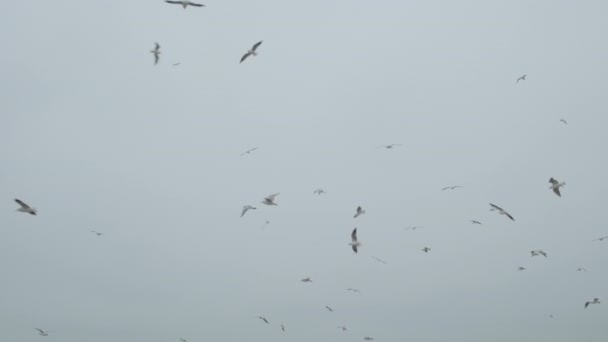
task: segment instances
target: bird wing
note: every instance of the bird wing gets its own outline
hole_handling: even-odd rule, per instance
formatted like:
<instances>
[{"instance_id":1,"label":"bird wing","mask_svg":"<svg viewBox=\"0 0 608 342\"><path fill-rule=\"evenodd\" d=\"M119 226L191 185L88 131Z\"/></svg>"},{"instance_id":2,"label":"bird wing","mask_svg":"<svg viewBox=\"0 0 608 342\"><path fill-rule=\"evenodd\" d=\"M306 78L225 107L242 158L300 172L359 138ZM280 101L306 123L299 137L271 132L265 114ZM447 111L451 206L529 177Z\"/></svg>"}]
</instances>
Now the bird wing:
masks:
<instances>
[{"instance_id":1,"label":"bird wing","mask_svg":"<svg viewBox=\"0 0 608 342\"><path fill-rule=\"evenodd\" d=\"M245 213L249 210L249 207L248 206L244 206L240 217L243 217Z\"/></svg>"},{"instance_id":2,"label":"bird wing","mask_svg":"<svg viewBox=\"0 0 608 342\"><path fill-rule=\"evenodd\" d=\"M356 228L352 231L351 236L352 242L357 242L357 228Z\"/></svg>"},{"instance_id":3,"label":"bird wing","mask_svg":"<svg viewBox=\"0 0 608 342\"><path fill-rule=\"evenodd\" d=\"M261 45L263 41L261 41L257 42L257 43L253 45L252 50L252 51L256 51L257 48Z\"/></svg>"},{"instance_id":4,"label":"bird wing","mask_svg":"<svg viewBox=\"0 0 608 342\"><path fill-rule=\"evenodd\" d=\"M30 209L30 206L28 205L22 201L18 199L15 199L15 202L19 204L19 205L25 209Z\"/></svg>"},{"instance_id":5,"label":"bird wing","mask_svg":"<svg viewBox=\"0 0 608 342\"><path fill-rule=\"evenodd\" d=\"M275 194L270 195L265 198L267 200L272 202L279 193L275 193Z\"/></svg>"},{"instance_id":6,"label":"bird wing","mask_svg":"<svg viewBox=\"0 0 608 342\"><path fill-rule=\"evenodd\" d=\"M165 2L172 4L181 4L181 1L175 1L165 0Z\"/></svg>"},{"instance_id":7,"label":"bird wing","mask_svg":"<svg viewBox=\"0 0 608 342\"><path fill-rule=\"evenodd\" d=\"M509 217L512 221L516 221L514 219L508 212L504 211L503 211L507 217Z\"/></svg>"},{"instance_id":8,"label":"bird wing","mask_svg":"<svg viewBox=\"0 0 608 342\"><path fill-rule=\"evenodd\" d=\"M554 184L559 184L559 182L552 177L551 177L549 181L551 184L556 185Z\"/></svg>"},{"instance_id":9,"label":"bird wing","mask_svg":"<svg viewBox=\"0 0 608 342\"><path fill-rule=\"evenodd\" d=\"M357 247L356 245L352 245L352 249L356 254L358 252Z\"/></svg>"},{"instance_id":10,"label":"bird wing","mask_svg":"<svg viewBox=\"0 0 608 342\"><path fill-rule=\"evenodd\" d=\"M450 187L446 187L441 190L442 191L449 189L450 189Z\"/></svg>"},{"instance_id":11,"label":"bird wing","mask_svg":"<svg viewBox=\"0 0 608 342\"><path fill-rule=\"evenodd\" d=\"M560 197L561 197L561 193L560 192L559 187L555 187L554 189L553 187L553 192Z\"/></svg>"},{"instance_id":12,"label":"bird wing","mask_svg":"<svg viewBox=\"0 0 608 342\"><path fill-rule=\"evenodd\" d=\"M188 2L188 6L189 5L197 7L203 7L206 5L190 2Z\"/></svg>"},{"instance_id":13,"label":"bird wing","mask_svg":"<svg viewBox=\"0 0 608 342\"><path fill-rule=\"evenodd\" d=\"M154 63L156 66L159 60L159 55L155 53L154 55L155 59L155 63Z\"/></svg>"},{"instance_id":14,"label":"bird wing","mask_svg":"<svg viewBox=\"0 0 608 342\"><path fill-rule=\"evenodd\" d=\"M251 54L252 53L248 52L244 54L241 59L240 62L241 63L251 55Z\"/></svg>"},{"instance_id":15,"label":"bird wing","mask_svg":"<svg viewBox=\"0 0 608 342\"><path fill-rule=\"evenodd\" d=\"M160 45L159 44L155 42L155 50L159 50L160 49Z\"/></svg>"},{"instance_id":16,"label":"bird wing","mask_svg":"<svg viewBox=\"0 0 608 342\"><path fill-rule=\"evenodd\" d=\"M587 308L590 303L591 302L586 302L584 307Z\"/></svg>"},{"instance_id":17,"label":"bird wing","mask_svg":"<svg viewBox=\"0 0 608 342\"><path fill-rule=\"evenodd\" d=\"M39 331L40 334L44 334L45 333L42 329L36 328L35 329Z\"/></svg>"},{"instance_id":18,"label":"bird wing","mask_svg":"<svg viewBox=\"0 0 608 342\"><path fill-rule=\"evenodd\" d=\"M560 119L560 121L566 124L567 124L567 121L563 119Z\"/></svg>"},{"instance_id":19,"label":"bird wing","mask_svg":"<svg viewBox=\"0 0 608 342\"><path fill-rule=\"evenodd\" d=\"M503 209L491 203L489 203L492 207L500 211L504 211Z\"/></svg>"}]
</instances>

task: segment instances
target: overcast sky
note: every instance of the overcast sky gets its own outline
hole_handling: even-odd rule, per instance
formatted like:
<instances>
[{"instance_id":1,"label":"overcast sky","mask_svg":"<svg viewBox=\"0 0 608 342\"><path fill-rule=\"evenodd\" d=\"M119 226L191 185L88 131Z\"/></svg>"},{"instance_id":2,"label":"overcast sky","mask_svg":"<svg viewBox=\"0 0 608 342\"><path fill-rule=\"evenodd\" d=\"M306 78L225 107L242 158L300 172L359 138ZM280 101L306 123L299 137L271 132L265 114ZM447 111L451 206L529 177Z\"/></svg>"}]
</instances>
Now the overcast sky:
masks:
<instances>
[{"instance_id":1,"label":"overcast sky","mask_svg":"<svg viewBox=\"0 0 608 342\"><path fill-rule=\"evenodd\" d=\"M606 341L608 330L608 243L591 240L608 234L604 177L608 174L606 79L608 75L607 1L509 0L362 1L205 0L206 8L182 7L159 0L107 1L0 1L0 79L0 341L113 342L209 341L357 341L368 335L379 341ZM17 212L16 197L39 209L37 217ZM560 199L548 189L550 176L566 182ZM239 64L242 54L260 39L259 55ZM355 255L348 245L354 226L363 245ZM507 209L516 221L489 211L490 202ZM279 191L276 208L260 204L265 196ZM153 42L161 44L160 62L154 67ZM607 300L606 304L582 307L594 297ZM530 257L533 249L544 249L549 257ZM243 204L258 207L239 218ZM352 219L359 204L368 212ZM49 330L49 337L38 336L34 328ZM390 150L378 146L394 143L403 144ZM326 189L327 195L313 195L316 188ZM255 147L259 149L240 158L241 152ZM440 191L454 184L464 188Z\"/></svg>"}]
</instances>

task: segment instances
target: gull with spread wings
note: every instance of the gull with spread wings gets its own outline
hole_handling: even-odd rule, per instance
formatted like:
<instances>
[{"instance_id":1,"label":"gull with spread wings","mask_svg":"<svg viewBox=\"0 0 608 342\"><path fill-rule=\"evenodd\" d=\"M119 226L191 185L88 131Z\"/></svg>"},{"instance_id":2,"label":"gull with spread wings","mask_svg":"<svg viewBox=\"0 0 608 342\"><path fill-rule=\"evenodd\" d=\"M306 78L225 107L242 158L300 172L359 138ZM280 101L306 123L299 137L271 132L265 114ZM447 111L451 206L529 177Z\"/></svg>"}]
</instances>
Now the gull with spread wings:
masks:
<instances>
[{"instance_id":1,"label":"gull with spread wings","mask_svg":"<svg viewBox=\"0 0 608 342\"><path fill-rule=\"evenodd\" d=\"M36 215L37 211L35 208L31 207L22 201L18 199L15 199L15 202L19 204L21 206L16 211L32 214L30 215Z\"/></svg>"},{"instance_id":2,"label":"gull with spread wings","mask_svg":"<svg viewBox=\"0 0 608 342\"><path fill-rule=\"evenodd\" d=\"M488 203L493 207L489 210L492 211L499 211L497 212L501 215L505 215L513 221L515 221L513 217L507 212L503 209L491 203Z\"/></svg>"},{"instance_id":3,"label":"gull with spread wings","mask_svg":"<svg viewBox=\"0 0 608 342\"><path fill-rule=\"evenodd\" d=\"M365 210L363 210L361 206L358 206L356 210L356 215L355 213L354 218L356 218L361 215L366 213Z\"/></svg>"},{"instance_id":4,"label":"gull with spread wings","mask_svg":"<svg viewBox=\"0 0 608 342\"><path fill-rule=\"evenodd\" d=\"M257 208L250 205L246 205L242 207L244 208L243 209L240 217L242 218L246 213L249 210L253 210L257 209Z\"/></svg>"},{"instance_id":5,"label":"gull with spread wings","mask_svg":"<svg viewBox=\"0 0 608 342\"><path fill-rule=\"evenodd\" d=\"M520 77L516 80L516 84L517 83L521 80L525 81L526 80L526 76L528 76L524 74L524 75Z\"/></svg>"},{"instance_id":6,"label":"gull with spread wings","mask_svg":"<svg viewBox=\"0 0 608 342\"><path fill-rule=\"evenodd\" d=\"M254 55L252 56L257 56L257 51L256 53L257 48L261 45L263 41L260 41L258 42L252 46L252 48L247 51L242 57L240 61L240 63L241 63L246 60L249 56Z\"/></svg>"},{"instance_id":7,"label":"gull with spread wings","mask_svg":"<svg viewBox=\"0 0 608 342\"><path fill-rule=\"evenodd\" d=\"M155 60L154 65L158 65L157 64L159 60L159 55L161 54L160 49L160 45L157 43L155 43L155 48L152 50L150 50L150 54L151 52L154 56Z\"/></svg>"},{"instance_id":8,"label":"gull with spread wings","mask_svg":"<svg viewBox=\"0 0 608 342\"><path fill-rule=\"evenodd\" d=\"M275 197L279 195L281 193L277 193L270 195L263 199L262 203L268 205L272 205L276 206L279 205L275 203Z\"/></svg>"},{"instance_id":9,"label":"gull with spread wings","mask_svg":"<svg viewBox=\"0 0 608 342\"><path fill-rule=\"evenodd\" d=\"M165 0L166 3L172 4L176 4L180 5L185 9L189 6L199 7L203 7L206 5L196 3L186 0L179 0L175 1L169 0Z\"/></svg>"},{"instance_id":10,"label":"gull with spread wings","mask_svg":"<svg viewBox=\"0 0 608 342\"><path fill-rule=\"evenodd\" d=\"M246 154L249 154L254 151L257 150L257 147L250 149L240 154L240 156L242 156Z\"/></svg>"},{"instance_id":11,"label":"gull with spread wings","mask_svg":"<svg viewBox=\"0 0 608 342\"><path fill-rule=\"evenodd\" d=\"M351 238L352 242L348 245L352 246L352 250L356 253L358 252L358 247L362 244L358 241L357 236L357 228L354 228L354 229L351 234Z\"/></svg>"},{"instance_id":12,"label":"gull with spread wings","mask_svg":"<svg viewBox=\"0 0 608 342\"><path fill-rule=\"evenodd\" d=\"M550 184L551 182L551 185L549 189L552 189L555 194L560 197L561 197L561 194L559 188L564 186L565 184L565 182L560 182L555 179L551 177L549 181Z\"/></svg>"}]
</instances>

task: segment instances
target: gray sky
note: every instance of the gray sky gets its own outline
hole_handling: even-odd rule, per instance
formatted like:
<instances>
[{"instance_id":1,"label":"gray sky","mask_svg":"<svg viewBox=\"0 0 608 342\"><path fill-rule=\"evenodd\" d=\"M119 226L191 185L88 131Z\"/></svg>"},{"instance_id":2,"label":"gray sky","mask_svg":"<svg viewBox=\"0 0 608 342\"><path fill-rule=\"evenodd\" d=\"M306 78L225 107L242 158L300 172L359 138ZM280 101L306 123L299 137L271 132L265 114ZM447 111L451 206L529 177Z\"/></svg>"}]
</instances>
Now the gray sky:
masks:
<instances>
[{"instance_id":1,"label":"gray sky","mask_svg":"<svg viewBox=\"0 0 608 342\"><path fill-rule=\"evenodd\" d=\"M606 100L608 5L605 1L382 1L377 4L359 0L314 1L204 1L208 7L183 9L160 1L0 1L1 74L0 161L0 270L0 340L39 341L35 327L51 330L46 341L175 341L184 336L192 341L355 341L370 335L378 341L604 341L608 332L606 304L582 308L593 297L608 298L608 242L590 241L607 234L603 177L608 173ZM15 212L18 197L40 210L37 217ZM260 39L259 56L238 65L243 52ZM349 249L350 233L356 225L362 245L357 256ZM560 199L548 189L550 176L566 182ZM503 207L515 217L516 223L489 211L489 201ZM263 206L260 200L277 191L277 207ZM161 62L153 67L153 42L161 43ZM247 203L259 207L240 218L241 207ZM550 257L529 257L532 249L544 249ZM368 213L354 220L356 206L362 205ZM390 151L377 146L392 143L404 144ZM448 185L463 185L462 190L439 191ZM238 155L253 146L260 149L242 158ZM257 314L269 318L269 327L256 318ZM372 260L372 255L390 262L387 266ZM414 231L402 230L414 224L425 227ZM525 82L514 83L521 74L529 74ZM338 332L337 325L346 325L351 331ZM312 195L321 186L328 195ZM299 282L310 275L313 284Z\"/></svg>"}]
</instances>

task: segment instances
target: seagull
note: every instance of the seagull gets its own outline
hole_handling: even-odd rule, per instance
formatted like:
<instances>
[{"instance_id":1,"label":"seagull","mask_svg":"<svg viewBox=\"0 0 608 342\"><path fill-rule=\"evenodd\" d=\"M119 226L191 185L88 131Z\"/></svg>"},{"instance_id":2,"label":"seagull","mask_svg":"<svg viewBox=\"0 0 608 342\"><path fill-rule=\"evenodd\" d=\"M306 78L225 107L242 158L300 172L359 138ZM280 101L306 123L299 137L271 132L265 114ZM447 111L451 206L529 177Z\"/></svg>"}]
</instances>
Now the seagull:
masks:
<instances>
[{"instance_id":1,"label":"seagull","mask_svg":"<svg viewBox=\"0 0 608 342\"><path fill-rule=\"evenodd\" d=\"M424 247L422 250L423 252L427 253L432 249L428 247Z\"/></svg>"},{"instance_id":2,"label":"seagull","mask_svg":"<svg viewBox=\"0 0 608 342\"><path fill-rule=\"evenodd\" d=\"M48 332L43 331L42 329L36 328L34 329L38 330L38 334L42 336L48 336Z\"/></svg>"},{"instance_id":3,"label":"seagull","mask_svg":"<svg viewBox=\"0 0 608 342\"><path fill-rule=\"evenodd\" d=\"M372 258L379 262L384 264L388 264L387 262L377 257L373 256L372 257Z\"/></svg>"},{"instance_id":4,"label":"seagull","mask_svg":"<svg viewBox=\"0 0 608 342\"><path fill-rule=\"evenodd\" d=\"M281 323L281 328L284 333L285 331L285 326L282 324Z\"/></svg>"},{"instance_id":5,"label":"seagull","mask_svg":"<svg viewBox=\"0 0 608 342\"><path fill-rule=\"evenodd\" d=\"M326 191L320 188L318 189L317 189L312 193L320 195L322 194L326 194Z\"/></svg>"},{"instance_id":6,"label":"seagull","mask_svg":"<svg viewBox=\"0 0 608 342\"><path fill-rule=\"evenodd\" d=\"M532 251L531 252L531 256L537 256L541 255L545 257L546 259L547 255L546 252L545 252L542 250L534 250Z\"/></svg>"},{"instance_id":7,"label":"seagull","mask_svg":"<svg viewBox=\"0 0 608 342\"><path fill-rule=\"evenodd\" d=\"M102 236L103 234L103 233L95 231L89 231L93 233L94 233L98 236Z\"/></svg>"},{"instance_id":8,"label":"seagull","mask_svg":"<svg viewBox=\"0 0 608 342\"><path fill-rule=\"evenodd\" d=\"M180 341L183 342L189 342L189 340L188 339L180 338Z\"/></svg>"},{"instance_id":9,"label":"seagull","mask_svg":"<svg viewBox=\"0 0 608 342\"><path fill-rule=\"evenodd\" d=\"M172 66L177 66L181 65L181 62L177 62L179 63L173 63Z\"/></svg>"},{"instance_id":10,"label":"seagull","mask_svg":"<svg viewBox=\"0 0 608 342\"><path fill-rule=\"evenodd\" d=\"M261 45L263 41L260 41L258 42L252 46L252 48L247 51L242 57L240 61L240 63L241 63L250 56L253 55L253 56L257 56L257 51L256 53L257 48Z\"/></svg>"},{"instance_id":11,"label":"seagull","mask_svg":"<svg viewBox=\"0 0 608 342\"><path fill-rule=\"evenodd\" d=\"M608 238L608 236L605 236L591 240L594 241L603 241L603 240Z\"/></svg>"},{"instance_id":12,"label":"seagull","mask_svg":"<svg viewBox=\"0 0 608 342\"><path fill-rule=\"evenodd\" d=\"M265 200L261 203L268 205L272 205L277 206L277 205L274 201L276 196L280 194L279 193L275 193L275 194L270 195L263 199Z\"/></svg>"},{"instance_id":13,"label":"seagull","mask_svg":"<svg viewBox=\"0 0 608 342\"><path fill-rule=\"evenodd\" d=\"M525 82L526 78L527 75L524 74L524 75L518 78L516 82L517 84L520 80L524 80Z\"/></svg>"},{"instance_id":14,"label":"seagull","mask_svg":"<svg viewBox=\"0 0 608 342\"><path fill-rule=\"evenodd\" d=\"M338 329L344 332L344 331L348 331L348 328L345 326L338 326Z\"/></svg>"},{"instance_id":15,"label":"seagull","mask_svg":"<svg viewBox=\"0 0 608 342\"><path fill-rule=\"evenodd\" d=\"M358 206L356 210L356 215L355 213L354 218L356 218L361 215L366 213L365 210L363 210L361 206Z\"/></svg>"},{"instance_id":16,"label":"seagull","mask_svg":"<svg viewBox=\"0 0 608 342\"><path fill-rule=\"evenodd\" d=\"M513 217L507 212L501 208L491 203L490 204L493 208L489 210L492 211L498 211L500 215L505 215L511 219L513 221L515 221Z\"/></svg>"},{"instance_id":17,"label":"seagull","mask_svg":"<svg viewBox=\"0 0 608 342\"><path fill-rule=\"evenodd\" d=\"M18 199L14 199L16 203L17 203L21 206L15 211L18 211L31 214L32 215L36 215L37 211L36 209L31 207L22 201Z\"/></svg>"},{"instance_id":18,"label":"seagull","mask_svg":"<svg viewBox=\"0 0 608 342\"><path fill-rule=\"evenodd\" d=\"M443 188L442 191L449 189L453 190L457 188L462 188L462 186L450 186Z\"/></svg>"},{"instance_id":19,"label":"seagull","mask_svg":"<svg viewBox=\"0 0 608 342\"><path fill-rule=\"evenodd\" d=\"M475 220L471 220L471 222L474 224L478 224L480 225L483 224L479 221Z\"/></svg>"},{"instance_id":20,"label":"seagull","mask_svg":"<svg viewBox=\"0 0 608 342\"><path fill-rule=\"evenodd\" d=\"M246 154L249 154L254 151L257 150L257 147L250 149L240 154L240 156L242 156Z\"/></svg>"},{"instance_id":21,"label":"seagull","mask_svg":"<svg viewBox=\"0 0 608 342\"><path fill-rule=\"evenodd\" d=\"M425 228L421 226L411 226L413 227L408 227L403 230L414 230L422 228Z\"/></svg>"},{"instance_id":22,"label":"seagull","mask_svg":"<svg viewBox=\"0 0 608 342\"><path fill-rule=\"evenodd\" d=\"M568 124L566 120L564 119L560 119L560 123L561 122L567 125Z\"/></svg>"},{"instance_id":23,"label":"seagull","mask_svg":"<svg viewBox=\"0 0 608 342\"><path fill-rule=\"evenodd\" d=\"M242 218L246 213L249 210L253 210L257 209L257 208L250 205L246 205L244 206L243 207L242 212L240 217Z\"/></svg>"},{"instance_id":24,"label":"seagull","mask_svg":"<svg viewBox=\"0 0 608 342\"><path fill-rule=\"evenodd\" d=\"M576 271L582 271L586 272L588 271L584 268L580 267L576 269L578 270Z\"/></svg>"},{"instance_id":25,"label":"seagull","mask_svg":"<svg viewBox=\"0 0 608 342\"><path fill-rule=\"evenodd\" d=\"M345 290L355 292L357 293L360 293L360 290L358 289L353 288L349 288Z\"/></svg>"},{"instance_id":26,"label":"seagull","mask_svg":"<svg viewBox=\"0 0 608 342\"><path fill-rule=\"evenodd\" d=\"M158 65L157 64L159 60L159 55L161 54L160 49L160 45L157 43L155 43L155 48L152 50L150 50L150 53L154 54L154 56L155 60L154 65Z\"/></svg>"},{"instance_id":27,"label":"seagull","mask_svg":"<svg viewBox=\"0 0 608 342\"><path fill-rule=\"evenodd\" d=\"M301 279L301 282L305 282L306 283L310 282L311 283L312 281L310 277L305 278Z\"/></svg>"},{"instance_id":28,"label":"seagull","mask_svg":"<svg viewBox=\"0 0 608 342\"><path fill-rule=\"evenodd\" d=\"M392 149L397 146L401 146L403 144L391 144L387 145L383 145L379 146L379 148Z\"/></svg>"},{"instance_id":29,"label":"seagull","mask_svg":"<svg viewBox=\"0 0 608 342\"><path fill-rule=\"evenodd\" d=\"M593 301L590 301L586 302L584 307L586 308L591 304L600 304L599 298L594 298Z\"/></svg>"},{"instance_id":30,"label":"seagull","mask_svg":"<svg viewBox=\"0 0 608 342\"><path fill-rule=\"evenodd\" d=\"M521 271L526 270L526 268L524 267L518 267L518 269L516 270Z\"/></svg>"},{"instance_id":31,"label":"seagull","mask_svg":"<svg viewBox=\"0 0 608 342\"><path fill-rule=\"evenodd\" d=\"M550 181L551 185L549 189L552 189L554 193L560 197L561 197L560 191L559 188L564 186L565 184L565 182L560 182L553 178L550 178L549 183Z\"/></svg>"},{"instance_id":32,"label":"seagull","mask_svg":"<svg viewBox=\"0 0 608 342\"><path fill-rule=\"evenodd\" d=\"M262 320L267 324L269 324L269 321L265 318L261 316L257 316L258 318Z\"/></svg>"},{"instance_id":33,"label":"seagull","mask_svg":"<svg viewBox=\"0 0 608 342\"><path fill-rule=\"evenodd\" d=\"M334 311L331 307L327 306L325 306L326 308L329 312L333 312Z\"/></svg>"},{"instance_id":34,"label":"seagull","mask_svg":"<svg viewBox=\"0 0 608 342\"><path fill-rule=\"evenodd\" d=\"M368 341L372 341L375 339L371 337L367 337L367 336L362 339Z\"/></svg>"},{"instance_id":35,"label":"seagull","mask_svg":"<svg viewBox=\"0 0 608 342\"><path fill-rule=\"evenodd\" d=\"M186 9L187 6L204 7L206 5L191 2L187 0L179 0L177 1L165 0L166 3L175 4L181 4L184 9Z\"/></svg>"},{"instance_id":36,"label":"seagull","mask_svg":"<svg viewBox=\"0 0 608 342\"><path fill-rule=\"evenodd\" d=\"M352 250L356 253L358 252L358 248L361 244L357 239L357 228L354 228L354 229L351 234L352 243L348 244L352 246Z\"/></svg>"}]
</instances>

